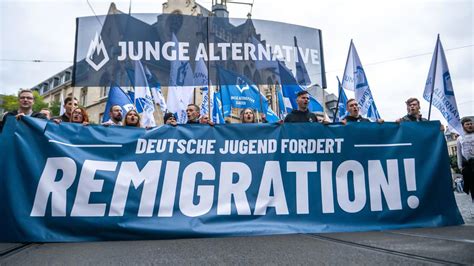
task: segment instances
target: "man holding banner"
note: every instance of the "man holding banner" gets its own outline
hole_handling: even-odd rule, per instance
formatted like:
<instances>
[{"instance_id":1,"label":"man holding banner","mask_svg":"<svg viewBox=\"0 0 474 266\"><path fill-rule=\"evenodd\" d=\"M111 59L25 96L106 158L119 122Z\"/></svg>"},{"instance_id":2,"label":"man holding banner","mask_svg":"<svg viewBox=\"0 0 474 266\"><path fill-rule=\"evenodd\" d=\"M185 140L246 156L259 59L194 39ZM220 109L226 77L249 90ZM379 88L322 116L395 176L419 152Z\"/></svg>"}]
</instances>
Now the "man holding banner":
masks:
<instances>
[{"instance_id":1,"label":"man holding banner","mask_svg":"<svg viewBox=\"0 0 474 266\"><path fill-rule=\"evenodd\" d=\"M102 124L104 126L121 126L122 124L122 107L119 105L115 105L111 107L109 113L110 119Z\"/></svg>"},{"instance_id":2,"label":"man holding banner","mask_svg":"<svg viewBox=\"0 0 474 266\"><path fill-rule=\"evenodd\" d=\"M396 120L397 123L402 122L407 122L411 121L412 122L427 121L427 119L422 117L420 110L420 104L418 99L416 98L409 98L406 102L408 114L401 118Z\"/></svg>"}]
</instances>

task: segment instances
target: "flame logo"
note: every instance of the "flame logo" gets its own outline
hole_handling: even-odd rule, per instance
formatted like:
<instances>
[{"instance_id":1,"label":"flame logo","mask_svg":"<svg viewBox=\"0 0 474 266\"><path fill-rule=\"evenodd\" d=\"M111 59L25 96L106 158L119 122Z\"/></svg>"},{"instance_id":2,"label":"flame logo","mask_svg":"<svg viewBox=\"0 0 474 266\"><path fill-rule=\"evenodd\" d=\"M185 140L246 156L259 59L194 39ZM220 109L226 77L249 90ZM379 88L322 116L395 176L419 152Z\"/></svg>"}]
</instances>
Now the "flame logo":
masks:
<instances>
[{"instance_id":1,"label":"flame logo","mask_svg":"<svg viewBox=\"0 0 474 266\"><path fill-rule=\"evenodd\" d=\"M87 55L85 60L95 71L99 71L109 60L109 57L105 48L105 46L101 38L97 32L96 33L94 39L91 41ZM104 57L97 65L93 60L94 53L97 56L102 53Z\"/></svg>"}]
</instances>

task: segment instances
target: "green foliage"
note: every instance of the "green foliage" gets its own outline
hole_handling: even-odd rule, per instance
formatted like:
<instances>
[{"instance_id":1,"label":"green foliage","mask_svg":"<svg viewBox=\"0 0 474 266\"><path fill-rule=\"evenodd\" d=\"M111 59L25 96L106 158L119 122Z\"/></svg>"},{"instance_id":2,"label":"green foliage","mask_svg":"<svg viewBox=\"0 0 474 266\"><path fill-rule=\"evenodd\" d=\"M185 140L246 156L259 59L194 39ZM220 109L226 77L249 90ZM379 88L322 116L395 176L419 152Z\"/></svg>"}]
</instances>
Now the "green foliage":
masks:
<instances>
[{"instance_id":1,"label":"green foliage","mask_svg":"<svg viewBox=\"0 0 474 266\"><path fill-rule=\"evenodd\" d=\"M35 102L32 109L34 110L32 111L38 112L43 108L48 108L48 104L43 101L43 97L41 97L37 91L33 91L33 94Z\"/></svg>"},{"instance_id":2,"label":"green foliage","mask_svg":"<svg viewBox=\"0 0 474 266\"><path fill-rule=\"evenodd\" d=\"M3 97L3 103L1 107L6 111L12 111L17 110L19 105L18 104L17 96L13 95L6 95L4 96Z\"/></svg>"},{"instance_id":3,"label":"green foliage","mask_svg":"<svg viewBox=\"0 0 474 266\"><path fill-rule=\"evenodd\" d=\"M59 116L60 113L61 103L60 101L53 101L51 104L50 108L51 114L51 116Z\"/></svg>"},{"instance_id":4,"label":"green foliage","mask_svg":"<svg viewBox=\"0 0 474 266\"><path fill-rule=\"evenodd\" d=\"M456 155L452 155L448 158L450 158L450 165L451 167L455 172L456 173L460 174L461 172L462 171L458 168L457 161L457 157Z\"/></svg>"},{"instance_id":5,"label":"green foliage","mask_svg":"<svg viewBox=\"0 0 474 266\"><path fill-rule=\"evenodd\" d=\"M18 110L19 107L18 98L16 95L6 95L4 96L3 97L3 103L1 107L5 109L5 111L11 111ZM43 97L41 97L37 91L33 91L33 94L35 102L33 106L33 111L38 112L43 108L47 108L48 104L43 101Z\"/></svg>"}]
</instances>

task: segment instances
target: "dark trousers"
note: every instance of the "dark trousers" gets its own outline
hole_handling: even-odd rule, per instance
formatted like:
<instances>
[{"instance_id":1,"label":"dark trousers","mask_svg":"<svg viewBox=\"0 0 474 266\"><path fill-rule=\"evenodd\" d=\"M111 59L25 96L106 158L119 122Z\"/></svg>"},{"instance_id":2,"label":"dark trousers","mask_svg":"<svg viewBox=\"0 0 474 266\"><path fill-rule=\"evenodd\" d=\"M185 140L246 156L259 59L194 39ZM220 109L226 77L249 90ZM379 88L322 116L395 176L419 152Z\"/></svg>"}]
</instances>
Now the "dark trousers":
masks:
<instances>
[{"instance_id":1,"label":"dark trousers","mask_svg":"<svg viewBox=\"0 0 474 266\"><path fill-rule=\"evenodd\" d=\"M471 195L471 197L474 201L474 159L470 159L469 161L465 162L464 161L462 172L463 177L464 181L464 192Z\"/></svg>"}]
</instances>

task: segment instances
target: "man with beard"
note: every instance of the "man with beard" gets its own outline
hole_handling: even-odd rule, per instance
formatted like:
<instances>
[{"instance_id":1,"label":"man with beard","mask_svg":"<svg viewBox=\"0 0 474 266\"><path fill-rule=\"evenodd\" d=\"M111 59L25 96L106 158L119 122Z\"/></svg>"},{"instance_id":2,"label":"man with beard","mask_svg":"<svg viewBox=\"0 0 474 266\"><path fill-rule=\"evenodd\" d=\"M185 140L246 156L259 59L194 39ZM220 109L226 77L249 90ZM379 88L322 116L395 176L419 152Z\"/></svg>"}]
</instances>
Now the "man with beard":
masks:
<instances>
[{"instance_id":1,"label":"man with beard","mask_svg":"<svg viewBox=\"0 0 474 266\"><path fill-rule=\"evenodd\" d=\"M63 108L64 106L65 111L63 115L54 117L50 119L57 123L66 122L70 122L71 120L71 116L73 109L74 109L78 107L78 102L77 98L70 96L65 98Z\"/></svg>"},{"instance_id":2,"label":"man with beard","mask_svg":"<svg viewBox=\"0 0 474 266\"><path fill-rule=\"evenodd\" d=\"M309 97L309 93L306 91L302 90L297 93L297 97L296 101L298 106L298 110L292 110L292 112L287 115L284 120L285 123L304 122L313 122L317 124L318 120L315 114L309 111L308 107L310 99Z\"/></svg>"},{"instance_id":3,"label":"man with beard","mask_svg":"<svg viewBox=\"0 0 474 266\"><path fill-rule=\"evenodd\" d=\"M473 122L471 118L465 117L461 121L465 134L457 139L457 160L458 166L462 173L464 181L464 186L463 190L469 195L470 193L473 204L471 207L471 216L474 216L474 133L474 127Z\"/></svg>"},{"instance_id":4,"label":"man with beard","mask_svg":"<svg viewBox=\"0 0 474 266\"><path fill-rule=\"evenodd\" d=\"M114 105L110 108L109 113L110 119L102 124L104 126L122 126L122 117L123 119L122 113L122 109L120 105Z\"/></svg>"},{"instance_id":5,"label":"man with beard","mask_svg":"<svg viewBox=\"0 0 474 266\"><path fill-rule=\"evenodd\" d=\"M19 91L18 96L19 109L14 111L8 112L6 112L3 116L2 120L0 122L0 132L1 132L8 116L15 116L17 120L18 119L19 119L23 116L28 116L37 118L46 119L46 117L44 114L37 112L33 112L34 96L32 90L28 89L23 89Z\"/></svg>"},{"instance_id":6,"label":"man with beard","mask_svg":"<svg viewBox=\"0 0 474 266\"><path fill-rule=\"evenodd\" d=\"M369 119L365 118L360 115L360 108L356 100L354 99L349 99L346 104L346 108L349 113L346 117L343 118L341 122L345 124L347 123L358 122L371 122ZM379 123L383 123L385 121L382 119L377 119L378 124Z\"/></svg>"}]
</instances>

